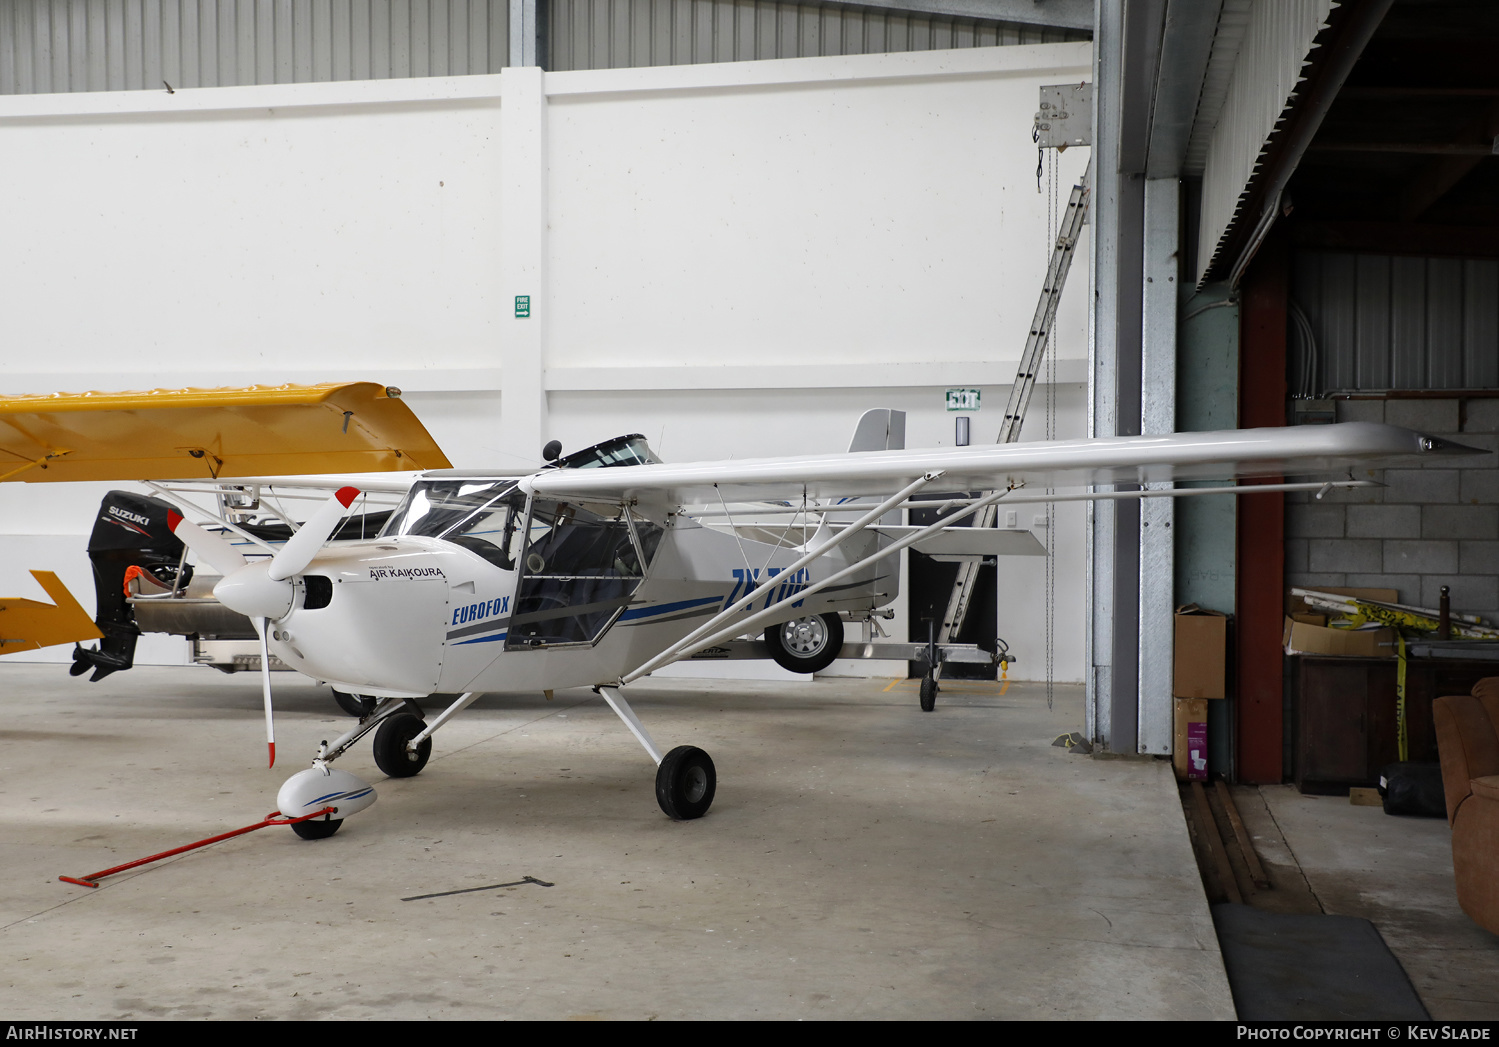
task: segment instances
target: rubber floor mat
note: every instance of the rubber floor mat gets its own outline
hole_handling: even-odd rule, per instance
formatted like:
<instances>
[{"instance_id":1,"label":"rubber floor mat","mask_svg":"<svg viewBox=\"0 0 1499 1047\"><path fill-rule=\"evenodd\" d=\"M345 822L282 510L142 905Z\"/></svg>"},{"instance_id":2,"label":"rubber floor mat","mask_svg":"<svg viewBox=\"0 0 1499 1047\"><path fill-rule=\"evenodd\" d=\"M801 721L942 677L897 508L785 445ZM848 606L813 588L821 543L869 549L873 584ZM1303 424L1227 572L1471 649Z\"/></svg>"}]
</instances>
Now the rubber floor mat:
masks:
<instances>
[{"instance_id":1,"label":"rubber floor mat","mask_svg":"<svg viewBox=\"0 0 1499 1047\"><path fill-rule=\"evenodd\" d=\"M1211 907L1235 1007L1241 1020L1429 1020L1429 1016L1404 970L1372 923L1356 916L1275 914L1241 904L1221 903Z\"/></svg>"}]
</instances>

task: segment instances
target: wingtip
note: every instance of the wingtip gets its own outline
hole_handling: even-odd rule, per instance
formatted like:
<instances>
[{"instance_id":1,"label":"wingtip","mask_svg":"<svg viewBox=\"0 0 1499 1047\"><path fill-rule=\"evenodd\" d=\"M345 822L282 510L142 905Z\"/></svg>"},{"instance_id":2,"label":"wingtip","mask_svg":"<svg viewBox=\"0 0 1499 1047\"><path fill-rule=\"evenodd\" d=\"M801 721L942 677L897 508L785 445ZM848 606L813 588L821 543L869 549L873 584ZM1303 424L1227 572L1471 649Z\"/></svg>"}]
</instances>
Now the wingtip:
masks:
<instances>
[{"instance_id":1,"label":"wingtip","mask_svg":"<svg viewBox=\"0 0 1499 1047\"><path fill-rule=\"evenodd\" d=\"M1460 443L1454 440L1422 433L1418 434L1422 452L1429 454L1460 455L1493 454L1490 450Z\"/></svg>"},{"instance_id":2,"label":"wingtip","mask_svg":"<svg viewBox=\"0 0 1499 1047\"><path fill-rule=\"evenodd\" d=\"M268 742L269 758L268 768L273 768L275 761L275 742Z\"/></svg>"}]
</instances>

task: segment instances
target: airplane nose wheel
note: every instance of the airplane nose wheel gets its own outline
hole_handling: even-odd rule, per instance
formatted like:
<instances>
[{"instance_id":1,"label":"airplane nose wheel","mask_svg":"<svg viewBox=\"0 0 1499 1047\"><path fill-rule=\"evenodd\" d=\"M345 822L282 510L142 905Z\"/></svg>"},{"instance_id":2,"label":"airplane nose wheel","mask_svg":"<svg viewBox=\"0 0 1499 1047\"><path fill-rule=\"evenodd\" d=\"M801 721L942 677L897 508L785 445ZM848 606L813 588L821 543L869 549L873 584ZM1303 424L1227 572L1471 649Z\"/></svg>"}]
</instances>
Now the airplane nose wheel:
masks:
<instances>
[{"instance_id":1,"label":"airplane nose wheel","mask_svg":"<svg viewBox=\"0 0 1499 1047\"><path fill-rule=\"evenodd\" d=\"M425 766L430 756L432 745L430 736L413 751L408 751L407 743L427 727L424 721L410 713L402 713L391 717L382 722L376 733L372 747L376 764L381 771L394 779L417 775Z\"/></svg>"},{"instance_id":2,"label":"airplane nose wheel","mask_svg":"<svg viewBox=\"0 0 1499 1047\"><path fill-rule=\"evenodd\" d=\"M712 760L704 750L690 746L680 746L668 752L659 765L656 781L656 794L661 810L674 820L688 820L702 817L710 807L716 791L716 771Z\"/></svg>"},{"instance_id":3,"label":"airplane nose wheel","mask_svg":"<svg viewBox=\"0 0 1499 1047\"><path fill-rule=\"evenodd\" d=\"M292 824L291 828L298 837L305 840L312 840L325 839L334 835L342 824L342 819L314 819Z\"/></svg>"}]
</instances>

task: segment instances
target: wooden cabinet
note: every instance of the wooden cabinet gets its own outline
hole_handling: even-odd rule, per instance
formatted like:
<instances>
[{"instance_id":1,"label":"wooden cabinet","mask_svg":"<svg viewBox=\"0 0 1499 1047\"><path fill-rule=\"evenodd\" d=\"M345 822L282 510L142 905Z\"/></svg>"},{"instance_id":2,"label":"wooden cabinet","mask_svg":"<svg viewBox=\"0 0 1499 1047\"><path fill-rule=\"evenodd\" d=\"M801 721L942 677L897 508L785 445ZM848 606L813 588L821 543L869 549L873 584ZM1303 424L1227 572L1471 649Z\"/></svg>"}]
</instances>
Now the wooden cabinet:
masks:
<instances>
[{"instance_id":1,"label":"wooden cabinet","mask_svg":"<svg viewBox=\"0 0 1499 1047\"><path fill-rule=\"evenodd\" d=\"M1291 660L1294 779L1302 793L1345 793L1350 786L1375 786L1381 767L1399 760L1396 709L1397 660L1295 655ZM1407 731L1409 760L1434 762L1438 759L1431 709L1435 697L1470 693L1473 684L1484 677L1499 676L1499 663L1442 659L1410 659L1407 663Z\"/></svg>"}]
</instances>

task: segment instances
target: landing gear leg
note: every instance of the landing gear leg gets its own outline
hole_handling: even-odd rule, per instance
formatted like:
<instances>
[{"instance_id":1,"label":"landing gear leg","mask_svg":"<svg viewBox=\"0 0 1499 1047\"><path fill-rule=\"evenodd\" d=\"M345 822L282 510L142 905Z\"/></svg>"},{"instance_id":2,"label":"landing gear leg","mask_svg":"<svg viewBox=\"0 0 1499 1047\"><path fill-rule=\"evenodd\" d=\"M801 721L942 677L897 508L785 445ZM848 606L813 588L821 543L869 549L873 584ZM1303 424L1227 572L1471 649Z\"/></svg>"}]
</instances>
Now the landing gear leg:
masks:
<instances>
[{"instance_id":1,"label":"landing gear leg","mask_svg":"<svg viewBox=\"0 0 1499 1047\"><path fill-rule=\"evenodd\" d=\"M595 688L620 718L657 765L656 790L659 807L673 820L689 820L702 817L712 804L716 791L716 770L710 757L701 749L690 746L679 746L663 756L617 687L601 686Z\"/></svg>"},{"instance_id":2,"label":"landing gear leg","mask_svg":"<svg viewBox=\"0 0 1499 1047\"><path fill-rule=\"evenodd\" d=\"M392 716L408 710L420 719L421 711L413 700L398 698L387 698L380 700L374 711L362 719L358 725L334 741L331 745L324 740L313 763L328 764L346 752L360 738L370 731L375 729Z\"/></svg>"}]
</instances>

